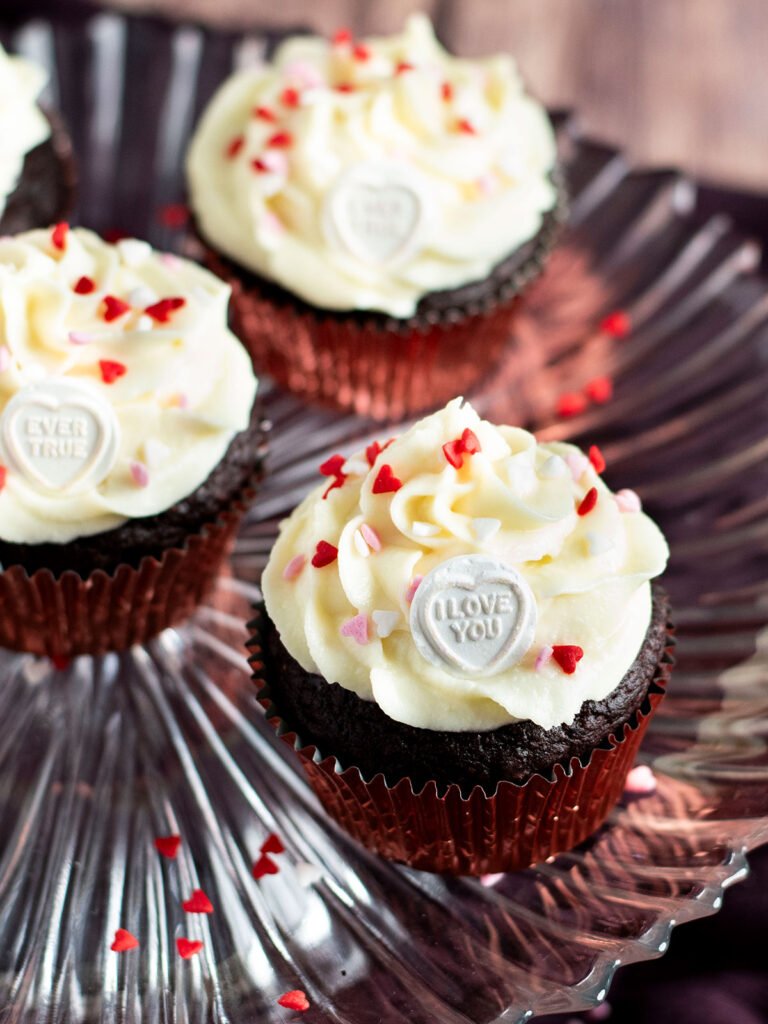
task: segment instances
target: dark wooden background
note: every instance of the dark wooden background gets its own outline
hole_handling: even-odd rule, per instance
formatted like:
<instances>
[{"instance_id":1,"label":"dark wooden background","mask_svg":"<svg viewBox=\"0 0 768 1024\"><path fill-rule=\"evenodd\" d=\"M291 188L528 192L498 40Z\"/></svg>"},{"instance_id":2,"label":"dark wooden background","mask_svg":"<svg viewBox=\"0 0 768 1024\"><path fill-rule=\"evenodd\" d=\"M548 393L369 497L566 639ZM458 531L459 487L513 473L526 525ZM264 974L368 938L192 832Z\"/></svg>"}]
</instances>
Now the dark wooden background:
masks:
<instances>
[{"instance_id":1,"label":"dark wooden background","mask_svg":"<svg viewBox=\"0 0 768 1024\"><path fill-rule=\"evenodd\" d=\"M395 31L409 12L422 9L433 16L445 41L456 51L469 55L504 49L514 53L532 89L550 105L577 107L587 130L626 147L637 162L681 166L713 182L768 192L768 0L107 0L126 10L154 11L226 25L308 25L325 32L346 24L359 33Z\"/></svg>"}]
</instances>

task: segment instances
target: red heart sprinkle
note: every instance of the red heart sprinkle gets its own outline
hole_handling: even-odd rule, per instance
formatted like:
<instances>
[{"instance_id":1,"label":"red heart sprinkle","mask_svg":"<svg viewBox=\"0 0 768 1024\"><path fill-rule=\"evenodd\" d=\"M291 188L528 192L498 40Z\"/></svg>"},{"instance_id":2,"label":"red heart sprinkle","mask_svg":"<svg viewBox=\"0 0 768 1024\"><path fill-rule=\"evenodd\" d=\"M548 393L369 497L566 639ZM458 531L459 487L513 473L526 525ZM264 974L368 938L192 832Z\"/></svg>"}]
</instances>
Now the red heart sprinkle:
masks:
<instances>
[{"instance_id":1,"label":"red heart sprinkle","mask_svg":"<svg viewBox=\"0 0 768 1024\"><path fill-rule=\"evenodd\" d=\"M211 902L203 890L199 889L195 889L190 897L182 903L183 910L188 913L209 914L213 913L214 908Z\"/></svg>"},{"instance_id":2,"label":"red heart sprinkle","mask_svg":"<svg viewBox=\"0 0 768 1024\"><path fill-rule=\"evenodd\" d=\"M364 62L370 59L371 53L370 49L365 44L356 44L353 48L352 53L354 59L360 62Z\"/></svg>"},{"instance_id":3,"label":"red heart sprinkle","mask_svg":"<svg viewBox=\"0 0 768 1024\"><path fill-rule=\"evenodd\" d=\"M480 451L481 449L480 443L474 432L467 428L462 433L461 441L466 454L474 454Z\"/></svg>"},{"instance_id":4,"label":"red heart sprinkle","mask_svg":"<svg viewBox=\"0 0 768 1024\"><path fill-rule=\"evenodd\" d=\"M315 553L311 560L311 564L316 568L321 568L326 566L335 561L338 555L338 548L324 540L320 540L317 544Z\"/></svg>"},{"instance_id":5,"label":"red heart sprinkle","mask_svg":"<svg viewBox=\"0 0 768 1024\"><path fill-rule=\"evenodd\" d=\"M181 842L181 837L178 835L166 835L168 836L156 837L154 840L154 844L158 852L163 856L172 860L176 859Z\"/></svg>"},{"instance_id":6,"label":"red heart sprinkle","mask_svg":"<svg viewBox=\"0 0 768 1024\"><path fill-rule=\"evenodd\" d=\"M170 203L164 205L158 210L157 219L161 225L170 229L180 229L186 226L190 218L190 210L184 203Z\"/></svg>"},{"instance_id":7,"label":"red heart sprinkle","mask_svg":"<svg viewBox=\"0 0 768 1024\"><path fill-rule=\"evenodd\" d=\"M144 312L158 323L167 323L170 319L172 313L186 305L186 300L182 297L167 297L145 308Z\"/></svg>"},{"instance_id":8,"label":"red heart sprinkle","mask_svg":"<svg viewBox=\"0 0 768 1024\"><path fill-rule=\"evenodd\" d=\"M565 674L573 674L579 661L583 658L584 652L580 646L574 645L554 645L552 648L552 656Z\"/></svg>"},{"instance_id":9,"label":"red heart sprinkle","mask_svg":"<svg viewBox=\"0 0 768 1024\"><path fill-rule=\"evenodd\" d=\"M277 132L270 137L267 141L267 148L288 148L293 145L293 136L288 132Z\"/></svg>"},{"instance_id":10,"label":"red heart sprinkle","mask_svg":"<svg viewBox=\"0 0 768 1024\"><path fill-rule=\"evenodd\" d=\"M319 467L319 472L325 476L336 476L342 474L342 468L346 460L341 454L335 454L323 462Z\"/></svg>"},{"instance_id":11,"label":"red heart sprinkle","mask_svg":"<svg viewBox=\"0 0 768 1024\"><path fill-rule=\"evenodd\" d=\"M73 287L74 292L81 295L86 295L92 293L96 287L95 282L89 277L84 275L80 277Z\"/></svg>"},{"instance_id":12,"label":"red heart sprinkle","mask_svg":"<svg viewBox=\"0 0 768 1024\"><path fill-rule=\"evenodd\" d=\"M631 320L629 314L625 311L619 309L608 314L600 323L600 330L614 338L624 338L631 332Z\"/></svg>"},{"instance_id":13,"label":"red heart sprinkle","mask_svg":"<svg viewBox=\"0 0 768 1024\"><path fill-rule=\"evenodd\" d=\"M464 455L473 455L481 450L480 442L474 433L468 428L463 431L461 438L448 442L442 446L442 449L447 461L456 469L462 468L464 463Z\"/></svg>"},{"instance_id":14,"label":"red heart sprinkle","mask_svg":"<svg viewBox=\"0 0 768 1024\"><path fill-rule=\"evenodd\" d=\"M398 491L402 486L402 481L394 475L391 465L383 463L372 486L372 494L390 493Z\"/></svg>"},{"instance_id":15,"label":"red heart sprinkle","mask_svg":"<svg viewBox=\"0 0 768 1024\"><path fill-rule=\"evenodd\" d=\"M591 380L586 384L585 391L590 400L596 404L603 404L611 399L613 395L613 384L611 378L607 376L599 376Z\"/></svg>"},{"instance_id":16,"label":"red heart sprinkle","mask_svg":"<svg viewBox=\"0 0 768 1024\"><path fill-rule=\"evenodd\" d=\"M303 1012L310 1008L310 1004L305 993L301 990L291 990L280 996L277 1001L279 1005L294 1011Z\"/></svg>"},{"instance_id":17,"label":"red heart sprinkle","mask_svg":"<svg viewBox=\"0 0 768 1024\"><path fill-rule=\"evenodd\" d=\"M242 150L245 144L245 139L243 135L236 136L230 141L225 150L225 156L229 159L234 159Z\"/></svg>"},{"instance_id":18,"label":"red heart sprinkle","mask_svg":"<svg viewBox=\"0 0 768 1024\"><path fill-rule=\"evenodd\" d=\"M252 870L253 877L258 880L267 875L273 875L279 873L279 867L268 855L264 854L254 863Z\"/></svg>"},{"instance_id":19,"label":"red heart sprinkle","mask_svg":"<svg viewBox=\"0 0 768 1024\"><path fill-rule=\"evenodd\" d=\"M369 466L373 466L379 454L380 454L394 442L395 438L390 438L387 442L382 445L377 441L372 442L366 449L365 453Z\"/></svg>"},{"instance_id":20,"label":"red heart sprinkle","mask_svg":"<svg viewBox=\"0 0 768 1024\"><path fill-rule=\"evenodd\" d=\"M351 30L345 27L341 27L335 32L332 38L332 42L334 46L341 46L351 43L353 37Z\"/></svg>"},{"instance_id":21,"label":"red heart sprinkle","mask_svg":"<svg viewBox=\"0 0 768 1024\"><path fill-rule=\"evenodd\" d=\"M66 656L57 654L51 656L50 661L54 668L58 671L64 671L71 665L72 659Z\"/></svg>"},{"instance_id":22,"label":"red heart sprinkle","mask_svg":"<svg viewBox=\"0 0 768 1024\"><path fill-rule=\"evenodd\" d=\"M127 373L127 367L123 364L119 362L110 360L99 360L99 366L103 382L107 384L112 384L119 378L123 376Z\"/></svg>"},{"instance_id":23,"label":"red heart sprinkle","mask_svg":"<svg viewBox=\"0 0 768 1024\"><path fill-rule=\"evenodd\" d=\"M355 87L354 84L348 82L344 82L338 84L334 86L335 91L342 93L351 93L355 91Z\"/></svg>"},{"instance_id":24,"label":"red heart sprinkle","mask_svg":"<svg viewBox=\"0 0 768 1024\"><path fill-rule=\"evenodd\" d=\"M593 510L597 503L598 497L597 489L592 486L587 492L577 508L577 514L580 516L584 516Z\"/></svg>"},{"instance_id":25,"label":"red heart sprinkle","mask_svg":"<svg viewBox=\"0 0 768 1024\"><path fill-rule=\"evenodd\" d=\"M269 107L259 105L253 109L253 116L269 123L274 123L278 120L275 114Z\"/></svg>"},{"instance_id":26,"label":"red heart sprinkle","mask_svg":"<svg viewBox=\"0 0 768 1024\"><path fill-rule=\"evenodd\" d=\"M441 84L441 97L444 102L449 102L453 100L454 96L454 89L452 83L446 81Z\"/></svg>"},{"instance_id":27,"label":"red heart sprinkle","mask_svg":"<svg viewBox=\"0 0 768 1024\"><path fill-rule=\"evenodd\" d=\"M395 74L398 75L402 74L406 72L414 70L414 65L405 61L401 61L396 64L395 70Z\"/></svg>"},{"instance_id":28,"label":"red heart sprinkle","mask_svg":"<svg viewBox=\"0 0 768 1024\"><path fill-rule=\"evenodd\" d=\"M280 98L282 103L289 108L295 108L299 106L300 102L300 94L298 90L294 88L288 87L282 91Z\"/></svg>"},{"instance_id":29,"label":"red heart sprinkle","mask_svg":"<svg viewBox=\"0 0 768 1024\"><path fill-rule=\"evenodd\" d=\"M69 224L65 222L60 222L55 225L51 233L51 242L54 248L60 251L64 251L66 247L67 238L69 231Z\"/></svg>"},{"instance_id":30,"label":"red heart sprinkle","mask_svg":"<svg viewBox=\"0 0 768 1024\"><path fill-rule=\"evenodd\" d=\"M202 940L193 940L183 937L179 937L176 941L177 950L181 958L186 960L199 953L203 946Z\"/></svg>"},{"instance_id":31,"label":"red heart sprinkle","mask_svg":"<svg viewBox=\"0 0 768 1024\"><path fill-rule=\"evenodd\" d=\"M130 311L131 307L129 303L112 295L106 295L103 300L104 307L103 318L107 322L112 322Z\"/></svg>"},{"instance_id":32,"label":"red heart sprinkle","mask_svg":"<svg viewBox=\"0 0 768 1024\"><path fill-rule=\"evenodd\" d=\"M285 848L279 836L275 833L271 833L264 842L260 849L262 854L266 854L270 853L275 854L281 854L285 852Z\"/></svg>"},{"instance_id":33,"label":"red heart sprinkle","mask_svg":"<svg viewBox=\"0 0 768 1024\"><path fill-rule=\"evenodd\" d=\"M585 411L587 407L587 400L582 394L575 392L561 394L557 400L556 407L557 414L562 417L569 417L577 415Z\"/></svg>"},{"instance_id":34,"label":"red heart sprinkle","mask_svg":"<svg viewBox=\"0 0 768 1024\"><path fill-rule=\"evenodd\" d=\"M462 118L457 121L456 126L456 130L464 134L473 135L477 135L477 132L473 124L467 118Z\"/></svg>"},{"instance_id":35,"label":"red heart sprinkle","mask_svg":"<svg viewBox=\"0 0 768 1024\"><path fill-rule=\"evenodd\" d=\"M597 445L590 446L588 454L589 460L596 472L599 474L603 473L606 467L606 461L601 451Z\"/></svg>"},{"instance_id":36,"label":"red heart sprinkle","mask_svg":"<svg viewBox=\"0 0 768 1024\"><path fill-rule=\"evenodd\" d=\"M251 165L253 169L259 173L269 173L270 169L269 165L261 158L256 158L251 161Z\"/></svg>"},{"instance_id":37,"label":"red heart sprinkle","mask_svg":"<svg viewBox=\"0 0 768 1024\"><path fill-rule=\"evenodd\" d=\"M115 936L110 948L113 952L123 952L139 947L139 940L129 931L119 927L115 932Z\"/></svg>"},{"instance_id":38,"label":"red heart sprinkle","mask_svg":"<svg viewBox=\"0 0 768 1024\"><path fill-rule=\"evenodd\" d=\"M4 465L0 465L0 492L4 489L7 479L7 469Z\"/></svg>"}]
</instances>

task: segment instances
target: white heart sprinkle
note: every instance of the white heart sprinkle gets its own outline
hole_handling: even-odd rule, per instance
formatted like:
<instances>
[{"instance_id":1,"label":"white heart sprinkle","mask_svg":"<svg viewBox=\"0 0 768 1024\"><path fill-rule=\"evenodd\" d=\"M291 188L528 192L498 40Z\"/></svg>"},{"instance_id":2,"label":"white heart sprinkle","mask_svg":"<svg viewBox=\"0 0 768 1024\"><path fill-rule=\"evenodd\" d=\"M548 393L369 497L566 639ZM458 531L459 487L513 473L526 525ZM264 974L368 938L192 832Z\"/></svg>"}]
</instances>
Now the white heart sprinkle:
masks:
<instances>
[{"instance_id":1,"label":"white heart sprinkle","mask_svg":"<svg viewBox=\"0 0 768 1024\"><path fill-rule=\"evenodd\" d=\"M590 464L587 457L580 453L570 453L564 458L571 472L574 482L578 482L583 474Z\"/></svg>"},{"instance_id":2,"label":"white heart sprinkle","mask_svg":"<svg viewBox=\"0 0 768 1024\"><path fill-rule=\"evenodd\" d=\"M158 301L158 294L151 289L145 286L140 286L131 290L126 299L134 309L144 308L154 304Z\"/></svg>"},{"instance_id":3,"label":"white heart sprinkle","mask_svg":"<svg viewBox=\"0 0 768 1024\"><path fill-rule=\"evenodd\" d=\"M143 313L139 318L136 325L136 330L140 332L146 332L152 330L154 327L154 322L151 317Z\"/></svg>"},{"instance_id":4,"label":"white heart sprinkle","mask_svg":"<svg viewBox=\"0 0 768 1024\"><path fill-rule=\"evenodd\" d=\"M342 465L342 472L348 475L365 476L369 471L369 467L366 461L360 459L350 458Z\"/></svg>"},{"instance_id":5,"label":"white heart sprinkle","mask_svg":"<svg viewBox=\"0 0 768 1024\"><path fill-rule=\"evenodd\" d=\"M622 489L613 496L620 511L624 513L633 513L640 512L642 508L641 500L635 492L629 489Z\"/></svg>"},{"instance_id":6,"label":"white heart sprinkle","mask_svg":"<svg viewBox=\"0 0 768 1024\"><path fill-rule=\"evenodd\" d=\"M353 533L353 542L358 554L362 557L367 558L370 554L370 550L359 529Z\"/></svg>"},{"instance_id":7,"label":"white heart sprinkle","mask_svg":"<svg viewBox=\"0 0 768 1024\"><path fill-rule=\"evenodd\" d=\"M482 542L487 540L494 536L500 528L501 524L500 520L495 518L480 517L472 519L472 528L476 538Z\"/></svg>"},{"instance_id":8,"label":"white heart sprinkle","mask_svg":"<svg viewBox=\"0 0 768 1024\"><path fill-rule=\"evenodd\" d=\"M440 528L436 525L421 521L414 521L412 524L412 531L415 536L420 537L429 537L437 535L440 531Z\"/></svg>"},{"instance_id":9,"label":"white heart sprinkle","mask_svg":"<svg viewBox=\"0 0 768 1024\"><path fill-rule=\"evenodd\" d=\"M145 262L152 255L152 250L149 244L139 239L122 239L115 244L118 251L122 262L125 266L132 267L138 266Z\"/></svg>"},{"instance_id":10,"label":"white heart sprinkle","mask_svg":"<svg viewBox=\"0 0 768 1024\"><path fill-rule=\"evenodd\" d=\"M324 871L317 865L307 862L298 862L295 866L295 871L298 883L304 888L308 888L320 881L324 878Z\"/></svg>"},{"instance_id":11,"label":"white heart sprinkle","mask_svg":"<svg viewBox=\"0 0 768 1024\"><path fill-rule=\"evenodd\" d=\"M381 638L386 638L392 633L400 618L400 613L396 611L380 610L374 610L371 616L376 628L377 635Z\"/></svg>"},{"instance_id":12,"label":"white heart sprinkle","mask_svg":"<svg viewBox=\"0 0 768 1024\"><path fill-rule=\"evenodd\" d=\"M167 459L171 452L171 448L162 442L153 439L149 439L143 443L144 460L147 466L151 468L155 468Z\"/></svg>"},{"instance_id":13,"label":"white heart sprinkle","mask_svg":"<svg viewBox=\"0 0 768 1024\"><path fill-rule=\"evenodd\" d=\"M546 479L553 479L562 476L566 473L567 469L566 465L562 457L558 455L551 455L542 465L539 471L539 475Z\"/></svg>"}]
</instances>

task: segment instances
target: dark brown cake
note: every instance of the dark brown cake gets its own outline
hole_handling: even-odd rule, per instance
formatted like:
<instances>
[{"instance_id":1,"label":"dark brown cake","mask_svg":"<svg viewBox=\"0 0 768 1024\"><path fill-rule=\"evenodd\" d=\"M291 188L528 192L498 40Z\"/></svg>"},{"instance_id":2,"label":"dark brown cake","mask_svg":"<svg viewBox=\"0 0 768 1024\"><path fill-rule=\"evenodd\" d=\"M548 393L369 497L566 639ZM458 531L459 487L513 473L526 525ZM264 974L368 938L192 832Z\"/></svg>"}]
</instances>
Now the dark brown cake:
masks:
<instances>
[{"instance_id":1,"label":"dark brown cake","mask_svg":"<svg viewBox=\"0 0 768 1024\"><path fill-rule=\"evenodd\" d=\"M73 204L75 185L75 171L71 145L68 135L56 116L49 114L48 118L51 124L51 136L26 155L21 176L16 188L8 197L0 221L0 234L13 234L32 229L47 226L67 218Z\"/></svg>"},{"instance_id":2,"label":"dark brown cake","mask_svg":"<svg viewBox=\"0 0 768 1024\"><path fill-rule=\"evenodd\" d=\"M459 733L416 728L390 719L375 703L363 700L351 691L303 670L285 649L274 625L263 610L259 619L264 675L269 681L269 699L289 727L296 730L303 745L315 744L322 755L336 755L343 768L355 765L368 780L384 769L388 786L408 776L416 791L432 779L441 787L455 782L466 793L479 784L491 793L501 779L523 784L537 773L549 777L555 763L567 765L574 756L586 761L594 749L605 745L609 736L620 734L622 727L643 705L669 640L668 627L669 602L662 588L654 584L652 616L641 651L621 682L604 700L585 702L572 724L546 730L527 720L487 732Z\"/></svg>"}]
</instances>

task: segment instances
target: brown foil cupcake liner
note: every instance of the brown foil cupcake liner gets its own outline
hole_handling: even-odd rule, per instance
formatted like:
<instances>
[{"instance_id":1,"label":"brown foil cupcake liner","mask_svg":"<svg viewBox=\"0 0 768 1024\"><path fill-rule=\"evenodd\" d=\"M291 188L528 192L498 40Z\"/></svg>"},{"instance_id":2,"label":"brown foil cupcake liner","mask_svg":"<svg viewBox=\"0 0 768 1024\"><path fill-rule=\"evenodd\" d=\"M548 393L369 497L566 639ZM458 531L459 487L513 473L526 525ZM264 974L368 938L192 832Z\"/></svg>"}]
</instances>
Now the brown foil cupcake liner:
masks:
<instances>
[{"instance_id":1,"label":"brown foil cupcake liner","mask_svg":"<svg viewBox=\"0 0 768 1024\"><path fill-rule=\"evenodd\" d=\"M334 756L322 753L312 744L305 745L272 702L268 681L261 679L258 637L252 642L254 677L259 690L257 696L279 737L294 749L326 811L357 841L384 857L421 870L453 875L478 875L523 869L577 846L599 828L621 796L649 722L664 695L673 662L674 628L667 624L668 641L643 704L624 726L620 736L611 736L583 763L575 756L568 766L556 764L550 779L536 773L523 785L502 780L491 795L477 785L466 797L455 784L440 791L433 781L417 791L407 777L390 786L382 773L367 780L356 766L342 767Z\"/></svg>"},{"instance_id":2,"label":"brown foil cupcake liner","mask_svg":"<svg viewBox=\"0 0 768 1024\"><path fill-rule=\"evenodd\" d=\"M159 557L145 556L137 567L122 563L112 574L98 569L85 578L73 570L57 576L45 568L29 575L22 566L12 565L0 572L0 647L60 658L119 651L148 640L189 617L213 588L220 568L231 548L240 522L256 491L249 486L233 497L230 508L214 522L191 534L182 547L169 548Z\"/></svg>"},{"instance_id":3,"label":"brown foil cupcake liner","mask_svg":"<svg viewBox=\"0 0 768 1024\"><path fill-rule=\"evenodd\" d=\"M539 274L559 232L565 213L565 190L558 179L558 203L524 253L503 262L482 286L455 289L456 300L432 307L405 320L357 311L342 314L313 307L222 257L200 238L205 265L232 286L232 327L249 350L257 370L268 373L280 387L312 403L350 411L377 419L400 419L442 404L480 382L499 362L510 341L520 292Z\"/></svg>"}]
</instances>

